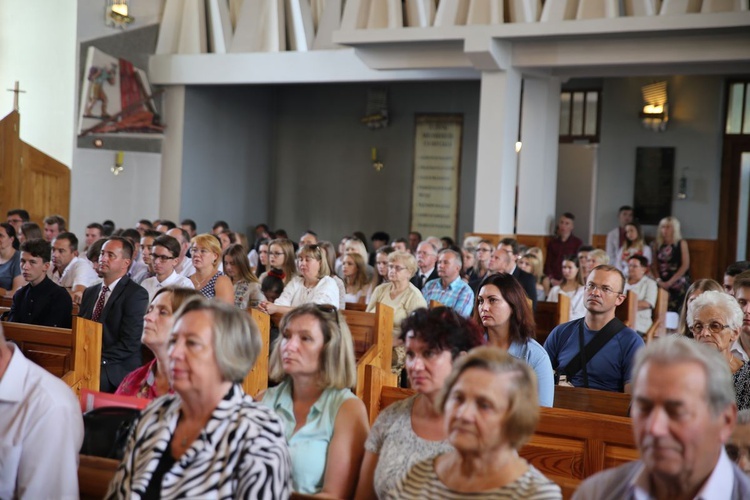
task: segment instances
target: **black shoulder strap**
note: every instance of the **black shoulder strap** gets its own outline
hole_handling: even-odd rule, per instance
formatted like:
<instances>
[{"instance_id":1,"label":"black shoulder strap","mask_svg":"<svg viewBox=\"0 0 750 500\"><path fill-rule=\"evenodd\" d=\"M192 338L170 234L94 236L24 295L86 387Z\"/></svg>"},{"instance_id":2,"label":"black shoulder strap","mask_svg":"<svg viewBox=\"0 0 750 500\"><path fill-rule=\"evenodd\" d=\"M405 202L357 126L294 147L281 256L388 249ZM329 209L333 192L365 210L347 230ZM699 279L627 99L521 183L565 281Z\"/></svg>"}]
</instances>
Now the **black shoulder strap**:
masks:
<instances>
[{"instance_id":1,"label":"black shoulder strap","mask_svg":"<svg viewBox=\"0 0 750 500\"><path fill-rule=\"evenodd\" d=\"M588 344L580 349L578 354L568 363L564 371L569 381L582 369L585 369L585 365L618 333L626 327L616 316L602 328ZM580 342L582 343L584 318L579 325ZM587 375L584 381L584 387L588 387Z\"/></svg>"}]
</instances>

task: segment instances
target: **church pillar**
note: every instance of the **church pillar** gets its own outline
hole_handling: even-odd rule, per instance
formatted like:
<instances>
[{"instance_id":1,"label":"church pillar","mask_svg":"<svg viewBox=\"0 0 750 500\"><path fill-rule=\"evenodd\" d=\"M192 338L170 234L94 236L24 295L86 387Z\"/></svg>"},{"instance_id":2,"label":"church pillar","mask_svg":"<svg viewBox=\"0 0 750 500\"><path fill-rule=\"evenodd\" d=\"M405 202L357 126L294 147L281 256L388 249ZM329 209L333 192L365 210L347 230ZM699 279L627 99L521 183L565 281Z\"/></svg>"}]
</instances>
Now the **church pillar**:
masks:
<instances>
[{"instance_id":1,"label":"church pillar","mask_svg":"<svg viewBox=\"0 0 750 500\"><path fill-rule=\"evenodd\" d=\"M515 146L518 136L518 129L521 92L521 75L513 68L502 71L483 71L481 80L477 164L475 199L474 232L509 234L513 233L517 162Z\"/></svg>"},{"instance_id":2,"label":"church pillar","mask_svg":"<svg viewBox=\"0 0 750 500\"><path fill-rule=\"evenodd\" d=\"M545 235L550 233L551 226L555 219L560 101L560 80L555 78L524 77L521 128L522 149L519 154L517 233L529 235Z\"/></svg>"},{"instance_id":3,"label":"church pillar","mask_svg":"<svg viewBox=\"0 0 750 500\"><path fill-rule=\"evenodd\" d=\"M165 93L163 113L163 120L167 126L162 147L162 162L159 207L159 217L168 219L179 223L181 198L182 178L183 144L185 105L185 85L169 86Z\"/></svg>"}]
</instances>

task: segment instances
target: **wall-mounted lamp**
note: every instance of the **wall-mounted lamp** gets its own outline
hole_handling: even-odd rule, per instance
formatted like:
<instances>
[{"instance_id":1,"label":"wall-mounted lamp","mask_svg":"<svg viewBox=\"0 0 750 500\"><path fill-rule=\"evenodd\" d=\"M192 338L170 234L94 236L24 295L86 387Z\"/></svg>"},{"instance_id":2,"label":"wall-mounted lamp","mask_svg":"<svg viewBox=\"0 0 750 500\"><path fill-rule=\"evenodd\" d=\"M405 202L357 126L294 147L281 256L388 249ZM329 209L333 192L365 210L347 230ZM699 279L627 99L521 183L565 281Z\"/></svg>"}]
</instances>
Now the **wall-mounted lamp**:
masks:
<instances>
[{"instance_id":1,"label":"wall-mounted lamp","mask_svg":"<svg viewBox=\"0 0 750 500\"><path fill-rule=\"evenodd\" d=\"M111 27L125 28L129 24L134 21L134 17L129 15L129 11L128 0L106 0L105 21L105 25Z\"/></svg>"},{"instance_id":2,"label":"wall-mounted lamp","mask_svg":"<svg viewBox=\"0 0 750 500\"><path fill-rule=\"evenodd\" d=\"M374 169L378 172L379 172L384 168L384 164L378 159L377 148L373 147L372 149L371 147L371 153L372 165Z\"/></svg>"},{"instance_id":3,"label":"wall-mounted lamp","mask_svg":"<svg viewBox=\"0 0 750 500\"><path fill-rule=\"evenodd\" d=\"M642 87L642 92L644 105L640 115L642 123L645 128L656 132L660 132L665 130L669 119L668 115L667 92L667 82L660 82L648 85Z\"/></svg>"},{"instance_id":4,"label":"wall-mounted lamp","mask_svg":"<svg viewBox=\"0 0 750 500\"><path fill-rule=\"evenodd\" d=\"M124 169L123 165L124 161L124 151L117 151L115 158L115 164L111 168L111 172L116 176L120 174Z\"/></svg>"},{"instance_id":5,"label":"wall-mounted lamp","mask_svg":"<svg viewBox=\"0 0 750 500\"><path fill-rule=\"evenodd\" d=\"M517 141L515 144L515 152L519 154L522 148L522 143L521 141Z\"/></svg>"},{"instance_id":6,"label":"wall-mounted lamp","mask_svg":"<svg viewBox=\"0 0 750 500\"><path fill-rule=\"evenodd\" d=\"M680 178L678 182L678 186L677 199L683 200L687 198L687 172L689 168L685 167Z\"/></svg>"}]
</instances>

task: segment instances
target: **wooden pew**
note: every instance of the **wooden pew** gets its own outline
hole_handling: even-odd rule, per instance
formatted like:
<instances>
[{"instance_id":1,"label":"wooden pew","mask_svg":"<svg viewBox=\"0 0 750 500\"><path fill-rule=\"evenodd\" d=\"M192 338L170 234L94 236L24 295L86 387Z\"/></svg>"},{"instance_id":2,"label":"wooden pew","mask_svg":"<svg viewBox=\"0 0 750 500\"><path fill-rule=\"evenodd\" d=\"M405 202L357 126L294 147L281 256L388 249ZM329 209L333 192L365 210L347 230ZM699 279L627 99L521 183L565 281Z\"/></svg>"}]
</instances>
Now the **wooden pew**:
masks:
<instances>
[{"instance_id":1,"label":"wooden pew","mask_svg":"<svg viewBox=\"0 0 750 500\"><path fill-rule=\"evenodd\" d=\"M350 302L346 302L345 305L345 310L348 310L365 312L367 307L367 304L356 302L358 303Z\"/></svg>"},{"instance_id":2,"label":"wooden pew","mask_svg":"<svg viewBox=\"0 0 750 500\"><path fill-rule=\"evenodd\" d=\"M662 336L666 335L666 318L668 310L669 294L666 290L658 287L657 300L652 313L652 318L655 323L659 322L659 324L655 331L655 336Z\"/></svg>"},{"instance_id":3,"label":"wooden pew","mask_svg":"<svg viewBox=\"0 0 750 500\"><path fill-rule=\"evenodd\" d=\"M100 380L102 339L102 324L78 317L73 317L72 329L56 328L9 322L3 322L3 328L6 339L12 340L19 346L26 357L62 379L78 394L83 387L98 392Z\"/></svg>"},{"instance_id":4,"label":"wooden pew","mask_svg":"<svg viewBox=\"0 0 750 500\"><path fill-rule=\"evenodd\" d=\"M557 326L570 320L570 298L564 294L560 294L558 298L558 302L538 302L536 311L534 313L534 317L536 325L536 341L543 345L552 330Z\"/></svg>"},{"instance_id":5,"label":"wooden pew","mask_svg":"<svg viewBox=\"0 0 750 500\"><path fill-rule=\"evenodd\" d=\"M579 387L555 386L554 407L591 413L597 413L624 417L628 417L630 408L631 398L630 394L616 392L604 391Z\"/></svg>"},{"instance_id":6,"label":"wooden pew","mask_svg":"<svg viewBox=\"0 0 750 500\"><path fill-rule=\"evenodd\" d=\"M638 308L638 299L637 294L631 290L626 293L626 299L618 306L616 308L615 314L625 325L635 330Z\"/></svg>"},{"instance_id":7,"label":"wooden pew","mask_svg":"<svg viewBox=\"0 0 750 500\"><path fill-rule=\"evenodd\" d=\"M577 487L584 479L602 470L638 459L638 454L633 437L631 418L559 408L541 408L539 424L534 434L526 445L518 453L562 488L564 498L570 498ZM378 374L379 368L371 366L366 369L371 392L366 393L365 403L371 423L375 421L380 411L389 405L415 394L414 390L389 387L380 383L382 374Z\"/></svg>"},{"instance_id":8,"label":"wooden pew","mask_svg":"<svg viewBox=\"0 0 750 500\"><path fill-rule=\"evenodd\" d=\"M270 316L267 314L255 308L247 308L248 312L259 327L262 344L261 352L259 353L254 367L247 375L243 381L243 388L245 393L253 397L262 391L268 388L269 358L270 348Z\"/></svg>"},{"instance_id":9,"label":"wooden pew","mask_svg":"<svg viewBox=\"0 0 750 500\"><path fill-rule=\"evenodd\" d=\"M359 398L363 397L365 385L365 366L374 365L379 367L389 374L391 369L393 341L393 308L378 302L375 313L370 313L358 311L344 310L344 316L351 332L357 364L357 384L355 392ZM396 385L394 376L390 375L391 385Z\"/></svg>"}]
</instances>

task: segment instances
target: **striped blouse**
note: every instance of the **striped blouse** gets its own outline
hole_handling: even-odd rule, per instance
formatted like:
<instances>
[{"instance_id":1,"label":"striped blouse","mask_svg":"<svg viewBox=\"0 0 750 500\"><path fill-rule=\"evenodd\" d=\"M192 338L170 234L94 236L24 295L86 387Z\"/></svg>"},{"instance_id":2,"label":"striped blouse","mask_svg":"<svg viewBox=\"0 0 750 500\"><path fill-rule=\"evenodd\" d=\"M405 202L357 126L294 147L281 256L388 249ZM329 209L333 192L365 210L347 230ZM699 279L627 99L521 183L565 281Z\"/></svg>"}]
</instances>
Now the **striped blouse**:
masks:
<instances>
[{"instance_id":1,"label":"striped blouse","mask_svg":"<svg viewBox=\"0 0 750 500\"><path fill-rule=\"evenodd\" d=\"M163 478L161 494L163 498L211 498L284 499L291 495L291 462L282 424L271 410L255 402L243 392L240 384L234 384L216 408L206 426L185 454L177 460ZM169 445L180 415L181 400L178 394L164 396L156 400L144 410L127 444L124 456L109 487L106 498L142 498L163 454L169 452Z\"/></svg>"},{"instance_id":2,"label":"striped blouse","mask_svg":"<svg viewBox=\"0 0 750 500\"><path fill-rule=\"evenodd\" d=\"M385 498L404 500L415 499L437 499L452 500L465 499L488 500L558 500L562 499L560 487L548 479L535 468L531 464L526 472L513 482L502 487L482 492L460 492L449 489L440 480L435 471L434 463L435 459L433 458L417 463L400 482L395 488L388 492Z\"/></svg>"}]
</instances>

